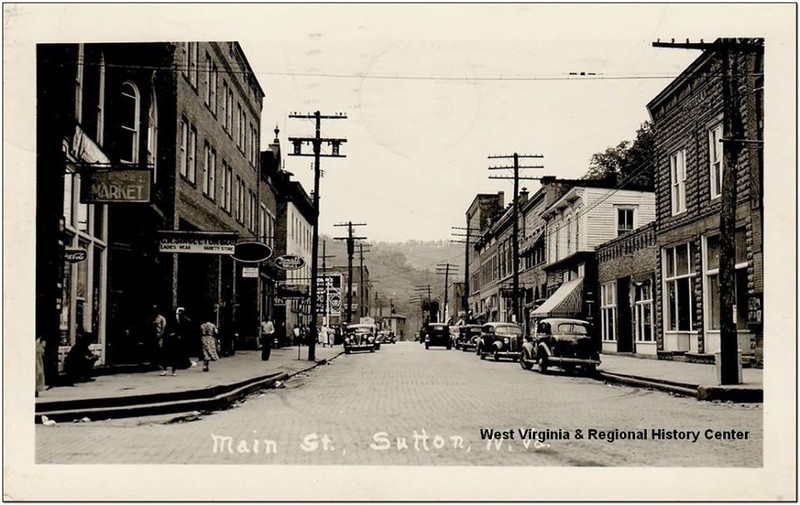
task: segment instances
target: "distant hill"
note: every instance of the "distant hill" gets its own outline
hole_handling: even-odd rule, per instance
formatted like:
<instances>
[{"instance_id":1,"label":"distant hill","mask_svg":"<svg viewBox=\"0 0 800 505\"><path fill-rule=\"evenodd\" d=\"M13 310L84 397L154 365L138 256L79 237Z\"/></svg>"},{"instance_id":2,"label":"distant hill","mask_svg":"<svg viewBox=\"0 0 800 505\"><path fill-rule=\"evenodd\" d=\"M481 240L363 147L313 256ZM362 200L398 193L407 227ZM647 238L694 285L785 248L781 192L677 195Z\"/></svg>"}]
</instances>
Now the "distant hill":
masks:
<instances>
[{"instance_id":1,"label":"distant hill","mask_svg":"<svg viewBox=\"0 0 800 505\"><path fill-rule=\"evenodd\" d=\"M436 274L436 264L448 262L457 265L456 274L450 276L450 283L463 281L464 246L460 244L454 244L447 241L416 241L412 240L401 243L377 242L368 246L370 251L364 254L364 262L370 273L370 278L373 283L373 298L370 302L373 307L376 303L374 298L376 290L378 295L378 304L384 307L384 314L388 314L390 301L394 304L396 312L408 318L408 330L411 336L420 323L420 305L410 303L409 299L415 295L417 286L431 286L431 294L434 299L442 299L444 290L444 276ZM346 245L344 241L336 240L322 235L319 240L326 240L326 255L335 255L335 258L326 260L327 266L347 264ZM355 253L354 266L359 265L358 246Z\"/></svg>"}]
</instances>

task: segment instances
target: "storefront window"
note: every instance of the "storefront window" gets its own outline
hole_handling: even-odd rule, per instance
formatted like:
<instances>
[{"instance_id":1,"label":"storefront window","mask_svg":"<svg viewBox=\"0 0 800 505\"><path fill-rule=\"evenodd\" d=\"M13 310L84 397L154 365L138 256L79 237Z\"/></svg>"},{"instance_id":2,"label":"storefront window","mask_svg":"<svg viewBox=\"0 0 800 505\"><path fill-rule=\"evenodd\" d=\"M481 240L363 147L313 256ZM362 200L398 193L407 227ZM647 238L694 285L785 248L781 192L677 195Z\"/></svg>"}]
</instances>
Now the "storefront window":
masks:
<instances>
[{"instance_id":1,"label":"storefront window","mask_svg":"<svg viewBox=\"0 0 800 505\"><path fill-rule=\"evenodd\" d=\"M691 256L691 245L687 243L671 248L665 249L664 263L666 297L664 310L665 314L665 327L667 331L678 331L685 332L693 330L692 318L695 311L695 299L693 289L694 275L690 260Z\"/></svg>"},{"instance_id":2,"label":"storefront window","mask_svg":"<svg viewBox=\"0 0 800 505\"><path fill-rule=\"evenodd\" d=\"M707 331L719 331L721 327L721 310L719 268L719 252L720 248L718 235L705 237L705 286L706 296L705 301L706 305L705 318ZM736 244L736 264L735 304L734 308L736 324L738 329L747 330L747 305L748 301L746 245L746 237L744 229L737 231L735 236Z\"/></svg>"},{"instance_id":3,"label":"storefront window","mask_svg":"<svg viewBox=\"0 0 800 505\"><path fill-rule=\"evenodd\" d=\"M642 342L649 342L653 341L653 319L652 317L653 305L652 284L648 281L636 286L635 293L636 340Z\"/></svg>"},{"instance_id":4,"label":"storefront window","mask_svg":"<svg viewBox=\"0 0 800 505\"><path fill-rule=\"evenodd\" d=\"M617 298L616 285L615 281L601 285L601 312L602 334L602 339L612 341L616 340L616 302Z\"/></svg>"}]
</instances>

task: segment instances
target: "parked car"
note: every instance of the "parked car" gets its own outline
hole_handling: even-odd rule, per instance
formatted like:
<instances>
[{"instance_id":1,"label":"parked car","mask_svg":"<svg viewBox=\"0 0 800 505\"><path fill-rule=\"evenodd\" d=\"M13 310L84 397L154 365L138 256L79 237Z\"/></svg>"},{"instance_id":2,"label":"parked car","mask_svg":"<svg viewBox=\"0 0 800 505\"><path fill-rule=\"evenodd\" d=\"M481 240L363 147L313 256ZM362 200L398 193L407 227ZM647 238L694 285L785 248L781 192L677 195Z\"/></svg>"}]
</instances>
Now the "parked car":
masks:
<instances>
[{"instance_id":1,"label":"parked car","mask_svg":"<svg viewBox=\"0 0 800 505\"><path fill-rule=\"evenodd\" d=\"M395 344L397 341L395 334L390 330L381 330L378 334L379 341L382 343Z\"/></svg>"},{"instance_id":2,"label":"parked car","mask_svg":"<svg viewBox=\"0 0 800 505\"><path fill-rule=\"evenodd\" d=\"M459 336L457 341L456 348L460 348L462 351L467 352L472 349L477 349L478 341L481 337L482 327L481 325L473 324L461 326L459 330Z\"/></svg>"},{"instance_id":3,"label":"parked car","mask_svg":"<svg viewBox=\"0 0 800 505\"><path fill-rule=\"evenodd\" d=\"M345 354L348 354L354 351L367 351L374 352L377 348L376 338L377 330L375 325L371 324L351 324L346 327L344 341L343 345Z\"/></svg>"},{"instance_id":4,"label":"parked car","mask_svg":"<svg viewBox=\"0 0 800 505\"><path fill-rule=\"evenodd\" d=\"M452 346L449 327L446 323L429 323L426 330L425 345L426 349L428 349L432 346L441 346L445 347L449 350Z\"/></svg>"},{"instance_id":5,"label":"parked car","mask_svg":"<svg viewBox=\"0 0 800 505\"><path fill-rule=\"evenodd\" d=\"M481 329L481 337L478 342L478 347L477 352L481 359L485 359L487 355L492 355L496 361L502 358L510 358L516 361L520 358L523 341L521 327L515 323L505 322L491 322L483 325Z\"/></svg>"},{"instance_id":6,"label":"parked car","mask_svg":"<svg viewBox=\"0 0 800 505\"><path fill-rule=\"evenodd\" d=\"M538 363L538 371L545 374L550 366L557 366L569 373L573 372L576 367L580 367L585 373L593 374L600 363L600 357L592 338L591 324L584 320L559 318L546 318L538 322L535 327L535 333L524 343L520 364L523 369L530 370L534 364Z\"/></svg>"}]
</instances>

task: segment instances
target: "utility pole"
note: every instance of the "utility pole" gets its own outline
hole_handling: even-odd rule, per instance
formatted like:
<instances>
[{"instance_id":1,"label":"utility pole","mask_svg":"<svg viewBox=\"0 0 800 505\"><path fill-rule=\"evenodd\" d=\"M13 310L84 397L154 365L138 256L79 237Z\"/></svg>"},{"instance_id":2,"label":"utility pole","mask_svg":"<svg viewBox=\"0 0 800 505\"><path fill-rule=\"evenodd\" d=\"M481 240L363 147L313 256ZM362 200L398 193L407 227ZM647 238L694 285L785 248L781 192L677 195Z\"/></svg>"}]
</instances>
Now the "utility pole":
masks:
<instances>
[{"instance_id":1,"label":"utility pole","mask_svg":"<svg viewBox=\"0 0 800 505\"><path fill-rule=\"evenodd\" d=\"M467 317L469 310L469 278L470 250L471 238L480 239L480 234L473 234L468 221L467 223L467 227L450 227L454 230L466 231L462 234L450 232L455 237L464 237L464 240L456 239L455 240L451 239L451 242L465 244L465 257L464 288L464 292L462 298L462 309Z\"/></svg>"},{"instance_id":2,"label":"utility pole","mask_svg":"<svg viewBox=\"0 0 800 505\"><path fill-rule=\"evenodd\" d=\"M418 294L422 295L423 291L427 293L427 298L426 298L428 305L429 315L432 301L431 294L431 288L430 283L426 285L418 285L415 289ZM423 303L423 322L424 320L424 305ZM437 322L439 321L434 321Z\"/></svg>"},{"instance_id":3,"label":"utility pole","mask_svg":"<svg viewBox=\"0 0 800 505\"><path fill-rule=\"evenodd\" d=\"M443 273L445 277L444 294L444 306L442 309L442 321L447 321L447 310L449 298L448 295L449 281L449 277L452 270L455 275L457 272L458 266L448 262L443 264L437 264L437 275L442 275Z\"/></svg>"},{"instance_id":4,"label":"utility pole","mask_svg":"<svg viewBox=\"0 0 800 505\"><path fill-rule=\"evenodd\" d=\"M312 250L310 307L311 313L311 325L308 346L308 361L315 361L315 346L317 339L317 291L318 257L319 219L319 189L321 173L320 168L320 157L346 157L339 154L340 145L348 140L341 138L321 138L321 119L347 119L346 114L340 113L333 115L322 115L319 110L311 114L290 114L288 118L297 119L315 119L315 137L290 137L289 141L293 143L294 149L290 156L314 156L314 182L313 205L314 212L313 221ZM310 143L313 148L313 154L303 153L301 148L304 143ZM331 154L325 154L321 153L321 146L324 141L331 147Z\"/></svg>"},{"instance_id":5,"label":"utility pole","mask_svg":"<svg viewBox=\"0 0 800 505\"><path fill-rule=\"evenodd\" d=\"M513 169L513 177L497 176L490 176L489 179L514 179L513 214L512 247L513 264L512 305L512 311L514 322L521 324L519 278L519 179L539 179L541 178L523 177L519 175L519 169L532 169L545 168L541 165L531 166L519 166L519 158L543 158L543 155L537 154L519 154L515 152L513 155L496 155L487 157L490 159L508 159L513 158L513 167L505 166L495 166L489 167L489 170L494 170Z\"/></svg>"},{"instance_id":6,"label":"utility pole","mask_svg":"<svg viewBox=\"0 0 800 505\"><path fill-rule=\"evenodd\" d=\"M363 247L363 243L359 243L359 259L360 263L359 266L360 270L359 281L359 285L360 289L359 294L359 312L360 318L369 314L365 310L368 305L368 300L366 300L364 285L365 281L364 277L364 258L363 256L364 252L369 252L369 248L365 251Z\"/></svg>"},{"instance_id":7,"label":"utility pole","mask_svg":"<svg viewBox=\"0 0 800 505\"><path fill-rule=\"evenodd\" d=\"M346 223L338 223L333 226L346 226L348 229L348 235L345 237L334 237L335 240L346 240L348 259L348 280L347 303L347 309L346 320L347 324L352 324L352 303L353 281L353 261L355 240L363 240L367 237L357 237L353 235L353 226L366 226L366 223L354 223L349 221Z\"/></svg>"},{"instance_id":8,"label":"utility pole","mask_svg":"<svg viewBox=\"0 0 800 505\"><path fill-rule=\"evenodd\" d=\"M720 299L720 372L722 385L739 384L739 367L737 326L734 317L736 281L735 266L736 247L735 242L737 173L739 156L743 148L750 145L760 147L764 141L746 139L741 114L741 99L739 91L741 82L740 67L741 54L750 53L763 54L763 39L745 39L721 38L711 43L702 42L694 43L687 40L683 43L655 41L653 47L706 50L715 52L721 56L721 73L723 108L723 161L723 174L721 188L719 275Z\"/></svg>"}]
</instances>

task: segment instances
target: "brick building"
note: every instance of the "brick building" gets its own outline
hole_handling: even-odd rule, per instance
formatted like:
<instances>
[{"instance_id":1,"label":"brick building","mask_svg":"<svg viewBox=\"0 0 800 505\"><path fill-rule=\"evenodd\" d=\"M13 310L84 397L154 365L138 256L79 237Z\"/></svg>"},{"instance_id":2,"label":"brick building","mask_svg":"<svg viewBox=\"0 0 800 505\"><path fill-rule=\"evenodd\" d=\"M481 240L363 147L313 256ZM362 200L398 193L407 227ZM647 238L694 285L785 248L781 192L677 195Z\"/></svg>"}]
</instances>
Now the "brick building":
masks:
<instances>
[{"instance_id":1,"label":"brick building","mask_svg":"<svg viewBox=\"0 0 800 505\"><path fill-rule=\"evenodd\" d=\"M658 263L658 249L656 244L655 221L624 234L597 247L596 251L598 284L595 289L600 295L600 335L603 352L621 352L655 356L658 350L655 329L657 318L654 307L654 299L656 290L655 275Z\"/></svg>"},{"instance_id":2,"label":"brick building","mask_svg":"<svg viewBox=\"0 0 800 505\"><path fill-rule=\"evenodd\" d=\"M275 202L274 254L273 259L267 262L268 277L275 283L275 298L272 313L277 333L290 339L290 334L295 325L307 325L310 321L310 306L309 302L311 275L310 270L312 259L312 228L315 214L312 199L299 182L292 179L293 174L282 168L278 136L279 132L276 128L275 133L276 137L268 150L261 153L263 177L267 179L274 192ZM301 268L294 270L277 270L274 265L274 257L289 255L302 258L304 263Z\"/></svg>"},{"instance_id":3,"label":"brick building","mask_svg":"<svg viewBox=\"0 0 800 505\"><path fill-rule=\"evenodd\" d=\"M234 331L255 301L237 290L237 267L228 255L163 253L158 250L162 231L221 232L230 237L255 237L259 126L263 93L237 42L158 43L44 44L37 47L37 281L36 333L47 339L46 368L49 382L57 376L58 358L81 334L89 338L102 364L152 360L153 347L150 336L151 305L158 304L166 316L178 305L184 305L194 318L216 320L224 331Z\"/></svg>"},{"instance_id":4,"label":"brick building","mask_svg":"<svg viewBox=\"0 0 800 505\"><path fill-rule=\"evenodd\" d=\"M475 247L476 237L482 236L489 226L499 214L503 212L504 206L504 192L499 192L495 194L478 194L468 208L466 214L467 229L465 243L465 279L466 283L465 292L467 309L477 315L482 312L480 291L482 286L482 265L480 253Z\"/></svg>"},{"instance_id":5,"label":"brick building","mask_svg":"<svg viewBox=\"0 0 800 505\"><path fill-rule=\"evenodd\" d=\"M647 105L654 125L658 149L656 171L658 267L656 271L656 309L658 313L656 334L659 347L669 352L708 354L719 351L719 222L723 165L722 131L723 109L721 67L722 55L713 51L705 51ZM763 151L752 147L742 150L737 164L736 205L736 288L735 321L738 329L739 347L743 353L758 352L763 345L761 311L763 288L763 233L762 212ZM734 65L733 78L737 80L741 101L738 108L743 122L745 140L763 140L763 54L758 51L740 55ZM763 46L763 39L744 41L755 47Z\"/></svg>"}]
</instances>

